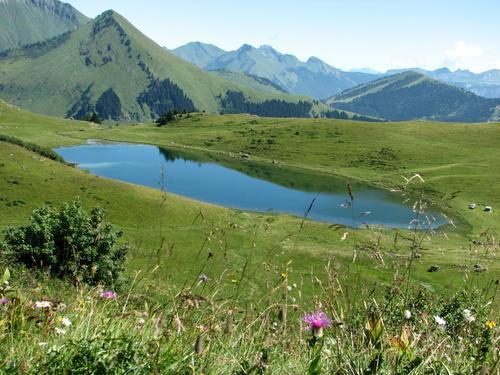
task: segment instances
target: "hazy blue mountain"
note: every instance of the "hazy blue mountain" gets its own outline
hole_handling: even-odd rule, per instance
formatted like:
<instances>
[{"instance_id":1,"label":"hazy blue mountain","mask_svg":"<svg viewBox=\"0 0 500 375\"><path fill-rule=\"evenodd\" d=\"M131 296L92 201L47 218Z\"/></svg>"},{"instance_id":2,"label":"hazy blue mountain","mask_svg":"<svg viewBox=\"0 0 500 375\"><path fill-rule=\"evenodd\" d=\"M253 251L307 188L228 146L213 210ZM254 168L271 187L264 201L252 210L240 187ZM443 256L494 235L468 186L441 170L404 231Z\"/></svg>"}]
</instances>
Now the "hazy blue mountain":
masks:
<instances>
[{"instance_id":1,"label":"hazy blue mountain","mask_svg":"<svg viewBox=\"0 0 500 375\"><path fill-rule=\"evenodd\" d=\"M215 59L227 52L213 45L199 42L191 42L185 45L174 49L170 51L179 57L194 64L203 69Z\"/></svg>"},{"instance_id":2,"label":"hazy blue mountain","mask_svg":"<svg viewBox=\"0 0 500 375\"><path fill-rule=\"evenodd\" d=\"M0 51L18 47L29 44L40 42L74 29L88 22L90 20L70 5L56 0L0 0Z\"/></svg>"},{"instance_id":3,"label":"hazy blue mountain","mask_svg":"<svg viewBox=\"0 0 500 375\"><path fill-rule=\"evenodd\" d=\"M202 65L205 70L219 70L239 72L268 79L290 93L310 96L320 100L339 93L344 90L377 78L377 76L360 72L345 72L329 65L316 57L312 57L305 62L301 61L293 55L280 53L270 46L264 45L258 48L245 44L235 51L226 52L214 57L210 63L206 63L210 53L204 53L206 45L199 43L191 43L172 51L179 56L195 64ZM217 49L218 53L222 50Z\"/></svg>"},{"instance_id":4,"label":"hazy blue mountain","mask_svg":"<svg viewBox=\"0 0 500 375\"><path fill-rule=\"evenodd\" d=\"M351 111L364 115L377 117L393 121L423 119L442 121L477 122L497 120L500 109L500 99L487 99L462 89L438 81L416 72L403 72L380 79L348 90L327 100L327 104L336 109Z\"/></svg>"},{"instance_id":5,"label":"hazy blue mountain","mask_svg":"<svg viewBox=\"0 0 500 375\"><path fill-rule=\"evenodd\" d=\"M468 70L460 70L452 71L445 67L431 71L419 68L401 69L395 69L387 71L384 75L391 75L407 71L414 71L446 83L463 88L476 94L488 98L500 98L500 70L496 69L487 71L482 73L474 73Z\"/></svg>"},{"instance_id":6,"label":"hazy blue mountain","mask_svg":"<svg viewBox=\"0 0 500 375\"><path fill-rule=\"evenodd\" d=\"M375 75L382 75L382 73L376 70L366 67L362 68L356 69L349 69L348 72L354 72L370 74Z\"/></svg>"},{"instance_id":7,"label":"hazy blue mountain","mask_svg":"<svg viewBox=\"0 0 500 375\"><path fill-rule=\"evenodd\" d=\"M227 80L235 84L239 85L243 87L248 87L256 90L262 92L267 92L280 94L287 93L283 88L266 78L256 76L244 73L230 71L224 70L213 70L209 72Z\"/></svg>"}]
</instances>

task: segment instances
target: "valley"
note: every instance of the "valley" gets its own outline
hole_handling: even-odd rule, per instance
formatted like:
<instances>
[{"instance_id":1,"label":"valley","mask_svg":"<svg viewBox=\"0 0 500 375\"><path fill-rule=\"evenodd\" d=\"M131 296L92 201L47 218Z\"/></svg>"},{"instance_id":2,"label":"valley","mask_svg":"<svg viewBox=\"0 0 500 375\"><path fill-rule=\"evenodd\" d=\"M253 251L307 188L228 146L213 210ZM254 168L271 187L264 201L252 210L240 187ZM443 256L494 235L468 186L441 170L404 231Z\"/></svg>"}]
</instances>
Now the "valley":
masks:
<instances>
[{"instance_id":1,"label":"valley","mask_svg":"<svg viewBox=\"0 0 500 375\"><path fill-rule=\"evenodd\" d=\"M228 374L232 375L299 374L379 375L498 374L500 367L500 261L500 178L500 56L492 35L498 34L497 5L485 0L469 3L440 3L424 0L417 6L400 3L298 1L284 5L277 2L109 2L109 11L98 0L0 0L0 374Z\"/></svg>"}]
</instances>

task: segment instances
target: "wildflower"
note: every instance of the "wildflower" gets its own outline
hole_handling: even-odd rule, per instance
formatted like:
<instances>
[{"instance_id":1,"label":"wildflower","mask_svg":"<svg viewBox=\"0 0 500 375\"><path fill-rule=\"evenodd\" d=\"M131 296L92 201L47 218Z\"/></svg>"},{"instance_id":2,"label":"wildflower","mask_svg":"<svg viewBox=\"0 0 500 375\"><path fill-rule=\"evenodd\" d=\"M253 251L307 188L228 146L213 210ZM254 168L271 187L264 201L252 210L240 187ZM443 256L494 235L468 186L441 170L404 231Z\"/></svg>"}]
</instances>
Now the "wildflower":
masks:
<instances>
[{"instance_id":1,"label":"wildflower","mask_svg":"<svg viewBox=\"0 0 500 375\"><path fill-rule=\"evenodd\" d=\"M67 317L63 317L61 320L61 324L65 327L69 327L73 324L72 323Z\"/></svg>"},{"instance_id":2,"label":"wildflower","mask_svg":"<svg viewBox=\"0 0 500 375\"><path fill-rule=\"evenodd\" d=\"M288 285L287 287L287 291L290 292L293 290L292 286Z\"/></svg>"},{"instance_id":3,"label":"wildflower","mask_svg":"<svg viewBox=\"0 0 500 375\"><path fill-rule=\"evenodd\" d=\"M140 318L137 323L140 327L141 326L145 325L146 321L145 319L141 318Z\"/></svg>"},{"instance_id":4,"label":"wildflower","mask_svg":"<svg viewBox=\"0 0 500 375\"><path fill-rule=\"evenodd\" d=\"M0 301L0 305L6 305L10 303L10 300L7 298L1 298Z\"/></svg>"},{"instance_id":5,"label":"wildflower","mask_svg":"<svg viewBox=\"0 0 500 375\"><path fill-rule=\"evenodd\" d=\"M465 321L469 323L473 323L475 321L475 317L474 316L469 309L464 309L462 313L462 315Z\"/></svg>"},{"instance_id":6,"label":"wildflower","mask_svg":"<svg viewBox=\"0 0 500 375\"><path fill-rule=\"evenodd\" d=\"M323 329L329 327L333 321L329 318L326 314L319 309L316 313L309 314L305 314L302 320L309 325L309 329L312 331L314 338L319 338L323 336Z\"/></svg>"},{"instance_id":7,"label":"wildflower","mask_svg":"<svg viewBox=\"0 0 500 375\"><path fill-rule=\"evenodd\" d=\"M110 300L116 299L117 297L117 293L113 291L109 290L107 291L103 291L100 293L100 297L103 299Z\"/></svg>"},{"instance_id":8,"label":"wildflower","mask_svg":"<svg viewBox=\"0 0 500 375\"><path fill-rule=\"evenodd\" d=\"M55 333L58 335L64 335L68 332L64 329L56 327L55 329Z\"/></svg>"},{"instance_id":9,"label":"wildflower","mask_svg":"<svg viewBox=\"0 0 500 375\"><path fill-rule=\"evenodd\" d=\"M200 282L201 283L206 283L208 280L208 276L203 273L199 275L198 279Z\"/></svg>"},{"instance_id":10,"label":"wildflower","mask_svg":"<svg viewBox=\"0 0 500 375\"><path fill-rule=\"evenodd\" d=\"M48 301L36 301L34 305L34 308L37 309L48 309L52 307L52 302Z\"/></svg>"},{"instance_id":11,"label":"wildflower","mask_svg":"<svg viewBox=\"0 0 500 375\"><path fill-rule=\"evenodd\" d=\"M496 322L492 320L488 320L485 325L486 325L487 328L492 329L496 327Z\"/></svg>"},{"instance_id":12,"label":"wildflower","mask_svg":"<svg viewBox=\"0 0 500 375\"><path fill-rule=\"evenodd\" d=\"M411 311L407 310L406 309L403 313L404 318L407 320L411 319L412 316Z\"/></svg>"},{"instance_id":13,"label":"wildflower","mask_svg":"<svg viewBox=\"0 0 500 375\"><path fill-rule=\"evenodd\" d=\"M440 328L444 328L446 324L446 321L441 317L437 315L435 316L434 317L435 321L438 325Z\"/></svg>"}]
</instances>

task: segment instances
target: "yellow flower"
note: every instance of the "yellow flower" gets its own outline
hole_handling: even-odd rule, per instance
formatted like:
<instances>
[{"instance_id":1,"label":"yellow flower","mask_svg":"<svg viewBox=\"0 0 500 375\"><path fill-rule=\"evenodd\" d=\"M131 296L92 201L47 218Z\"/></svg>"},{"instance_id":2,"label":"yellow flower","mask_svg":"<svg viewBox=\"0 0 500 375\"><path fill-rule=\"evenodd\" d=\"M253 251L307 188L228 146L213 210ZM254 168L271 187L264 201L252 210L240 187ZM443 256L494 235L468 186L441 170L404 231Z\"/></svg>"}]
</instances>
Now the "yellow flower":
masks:
<instances>
[{"instance_id":1,"label":"yellow flower","mask_svg":"<svg viewBox=\"0 0 500 375\"><path fill-rule=\"evenodd\" d=\"M494 329L492 328L496 327L496 322L492 320L488 320L486 323L486 327L490 329Z\"/></svg>"}]
</instances>

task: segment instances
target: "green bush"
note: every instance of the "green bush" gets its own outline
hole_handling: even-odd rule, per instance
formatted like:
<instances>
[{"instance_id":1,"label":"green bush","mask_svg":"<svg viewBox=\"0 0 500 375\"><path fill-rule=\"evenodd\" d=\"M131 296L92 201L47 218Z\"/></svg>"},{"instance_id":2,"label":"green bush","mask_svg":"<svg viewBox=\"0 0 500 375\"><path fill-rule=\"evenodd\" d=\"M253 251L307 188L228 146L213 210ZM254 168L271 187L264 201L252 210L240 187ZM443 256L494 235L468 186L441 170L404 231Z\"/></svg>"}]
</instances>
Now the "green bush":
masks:
<instances>
[{"instance_id":1,"label":"green bush","mask_svg":"<svg viewBox=\"0 0 500 375\"><path fill-rule=\"evenodd\" d=\"M116 241L121 236L121 232L115 232L110 224L103 221L104 211L98 208L93 209L89 215L83 208L79 200L66 204L58 211L49 206L44 206L34 211L28 225L5 230L5 239L1 247L1 255L9 257L13 262L25 264L28 268L46 270L52 275L61 278L69 278L72 282L93 285L101 284L105 286L115 285L122 267L127 251L127 246L116 247Z\"/></svg>"},{"instance_id":2,"label":"green bush","mask_svg":"<svg viewBox=\"0 0 500 375\"><path fill-rule=\"evenodd\" d=\"M0 142L5 142L20 146L28 150L36 153L46 158L65 164L64 159L54 151L52 149L43 147L36 144L30 143L17 138L5 135L0 134Z\"/></svg>"}]
</instances>

